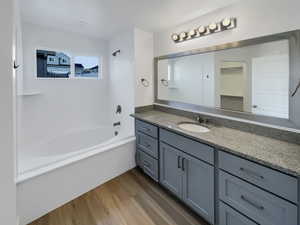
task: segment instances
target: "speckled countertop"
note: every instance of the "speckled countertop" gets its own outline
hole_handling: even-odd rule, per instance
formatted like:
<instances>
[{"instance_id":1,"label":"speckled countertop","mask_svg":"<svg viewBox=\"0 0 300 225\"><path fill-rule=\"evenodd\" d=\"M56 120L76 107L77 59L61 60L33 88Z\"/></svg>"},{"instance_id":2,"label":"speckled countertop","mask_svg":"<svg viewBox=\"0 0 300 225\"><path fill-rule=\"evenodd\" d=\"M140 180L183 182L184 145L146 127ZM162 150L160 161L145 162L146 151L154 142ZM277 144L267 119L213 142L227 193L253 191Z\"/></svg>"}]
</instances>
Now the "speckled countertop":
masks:
<instances>
[{"instance_id":1,"label":"speckled countertop","mask_svg":"<svg viewBox=\"0 0 300 225\"><path fill-rule=\"evenodd\" d=\"M294 176L300 177L300 145L295 144L282 141L230 128L210 125L210 132L206 133L193 133L179 129L177 125L179 122L190 121L195 122L188 118L172 114L154 110L144 112L132 114L132 116L166 129L179 133L217 148L243 157L252 160Z\"/></svg>"}]
</instances>

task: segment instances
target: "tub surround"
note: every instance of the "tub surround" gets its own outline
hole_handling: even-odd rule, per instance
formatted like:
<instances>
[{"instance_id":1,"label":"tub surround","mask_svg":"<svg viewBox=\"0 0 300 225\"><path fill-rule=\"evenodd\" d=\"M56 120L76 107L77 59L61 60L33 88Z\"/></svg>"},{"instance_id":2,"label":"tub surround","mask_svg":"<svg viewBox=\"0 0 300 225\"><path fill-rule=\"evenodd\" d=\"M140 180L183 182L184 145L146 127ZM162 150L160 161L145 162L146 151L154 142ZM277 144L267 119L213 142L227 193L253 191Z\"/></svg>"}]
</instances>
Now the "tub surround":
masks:
<instances>
[{"instance_id":1,"label":"tub surround","mask_svg":"<svg viewBox=\"0 0 300 225\"><path fill-rule=\"evenodd\" d=\"M211 131L207 133L195 133L184 131L178 128L177 123L185 121L195 122L196 121L187 117L176 115L172 113L163 112L155 109L147 110L140 110L138 109L136 113L132 115L135 118L152 124L158 126L195 140L207 144L216 148L253 161L293 176L300 177L300 145L256 134L223 126L213 124L209 126Z\"/></svg>"}]
</instances>

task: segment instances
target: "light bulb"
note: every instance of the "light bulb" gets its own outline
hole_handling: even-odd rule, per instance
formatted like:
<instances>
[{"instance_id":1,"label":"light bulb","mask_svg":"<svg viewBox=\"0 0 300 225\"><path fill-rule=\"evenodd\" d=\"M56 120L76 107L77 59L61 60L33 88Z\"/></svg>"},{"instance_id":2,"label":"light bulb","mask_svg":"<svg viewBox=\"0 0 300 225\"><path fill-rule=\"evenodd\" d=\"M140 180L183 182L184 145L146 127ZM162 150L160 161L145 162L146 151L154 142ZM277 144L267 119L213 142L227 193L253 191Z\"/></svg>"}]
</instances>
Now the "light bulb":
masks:
<instances>
[{"instance_id":1,"label":"light bulb","mask_svg":"<svg viewBox=\"0 0 300 225\"><path fill-rule=\"evenodd\" d=\"M172 36L171 36L173 41L178 41L179 39L179 35L177 34L172 34Z\"/></svg>"},{"instance_id":2,"label":"light bulb","mask_svg":"<svg viewBox=\"0 0 300 225\"><path fill-rule=\"evenodd\" d=\"M200 26L198 29L198 30L200 34L204 34L206 31L206 27L204 26Z\"/></svg>"},{"instance_id":3,"label":"light bulb","mask_svg":"<svg viewBox=\"0 0 300 225\"><path fill-rule=\"evenodd\" d=\"M196 31L193 29L189 31L189 36L192 37L196 35Z\"/></svg>"},{"instance_id":4,"label":"light bulb","mask_svg":"<svg viewBox=\"0 0 300 225\"><path fill-rule=\"evenodd\" d=\"M231 24L231 19L230 18L226 18L222 20L222 26L225 27L229 27Z\"/></svg>"},{"instance_id":5,"label":"light bulb","mask_svg":"<svg viewBox=\"0 0 300 225\"><path fill-rule=\"evenodd\" d=\"M187 37L187 33L186 32L182 32L181 34L180 32L180 37L181 39L185 39Z\"/></svg>"},{"instance_id":6,"label":"light bulb","mask_svg":"<svg viewBox=\"0 0 300 225\"><path fill-rule=\"evenodd\" d=\"M213 23L209 25L210 32L211 31L215 31L217 28L217 24L215 23Z\"/></svg>"}]
</instances>

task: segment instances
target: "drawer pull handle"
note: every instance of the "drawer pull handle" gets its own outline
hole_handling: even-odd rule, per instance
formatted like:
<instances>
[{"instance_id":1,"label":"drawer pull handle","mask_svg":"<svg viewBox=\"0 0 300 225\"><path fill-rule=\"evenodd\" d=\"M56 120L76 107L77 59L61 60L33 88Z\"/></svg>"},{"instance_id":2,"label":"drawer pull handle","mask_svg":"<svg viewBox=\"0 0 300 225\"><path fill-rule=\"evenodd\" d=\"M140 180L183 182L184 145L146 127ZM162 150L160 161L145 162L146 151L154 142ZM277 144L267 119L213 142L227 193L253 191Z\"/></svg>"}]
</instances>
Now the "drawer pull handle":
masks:
<instances>
[{"instance_id":1,"label":"drawer pull handle","mask_svg":"<svg viewBox=\"0 0 300 225\"><path fill-rule=\"evenodd\" d=\"M178 166L177 164L179 170L180 168L181 170L180 159L182 157L178 156L177 156L177 162Z\"/></svg>"},{"instance_id":2,"label":"drawer pull handle","mask_svg":"<svg viewBox=\"0 0 300 225\"><path fill-rule=\"evenodd\" d=\"M263 176L256 173L250 170L246 169L242 167L241 166L240 171L241 171L248 174L249 175L260 178L260 179L264 179L264 177Z\"/></svg>"},{"instance_id":3,"label":"drawer pull handle","mask_svg":"<svg viewBox=\"0 0 300 225\"><path fill-rule=\"evenodd\" d=\"M143 128L145 131L150 132L152 130L149 128Z\"/></svg>"},{"instance_id":4,"label":"drawer pull handle","mask_svg":"<svg viewBox=\"0 0 300 225\"><path fill-rule=\"evenodd\" d=\"M185 171L185 158L182 158L182 171Z\"/></svg>"},{"instance_id":5,"label":"drawer pull handle","mask_svg":"<svg viewBox=\"0 0 300 225\"><path fill-rule=\"evenodd\" d=\"M241 195L241 199L243 200L254 207L260 210L264 210L264 207L260 205L259 205L256 203L248 199L243 195Z\"/></svg>"}]
</instances>

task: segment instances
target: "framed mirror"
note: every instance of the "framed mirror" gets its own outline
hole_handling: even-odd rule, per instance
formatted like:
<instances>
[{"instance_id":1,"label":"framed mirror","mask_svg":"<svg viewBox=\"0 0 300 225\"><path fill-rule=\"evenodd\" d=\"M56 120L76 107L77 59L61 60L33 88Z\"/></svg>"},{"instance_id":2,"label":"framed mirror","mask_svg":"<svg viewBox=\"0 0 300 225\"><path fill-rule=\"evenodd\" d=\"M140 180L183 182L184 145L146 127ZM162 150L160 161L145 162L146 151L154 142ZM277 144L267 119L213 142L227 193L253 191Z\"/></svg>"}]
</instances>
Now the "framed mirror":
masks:
<instances>
[{"instance_id":1,"label":"framed mirror","mask_svg":"<svg viewBox=\"0 0 300 225\"><path fill-rule=\"evenodd\" d=\"M186 110L192 110L201 113L205 113L262 123L287 128L300 129L300 94L296 90L300 83L300 31L293 31L284 33L212 47L170 55L163 56L155 58L155 103L175 107Z\"/></svg>"}]
</instances>

